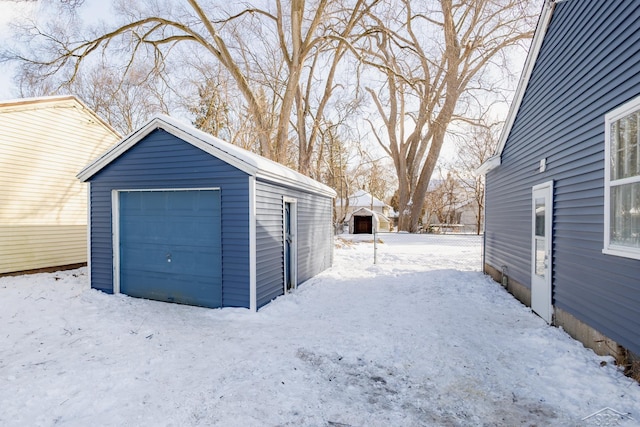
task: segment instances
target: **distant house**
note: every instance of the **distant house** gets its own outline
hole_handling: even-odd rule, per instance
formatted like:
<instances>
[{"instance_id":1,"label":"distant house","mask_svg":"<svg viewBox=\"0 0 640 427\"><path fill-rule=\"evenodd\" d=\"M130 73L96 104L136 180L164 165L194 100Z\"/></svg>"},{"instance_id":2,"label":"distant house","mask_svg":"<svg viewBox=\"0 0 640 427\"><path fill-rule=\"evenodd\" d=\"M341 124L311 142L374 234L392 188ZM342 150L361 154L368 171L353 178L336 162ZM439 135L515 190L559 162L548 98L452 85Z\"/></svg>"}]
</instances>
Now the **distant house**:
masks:
<instances>
[{"instance_id":1,"label":"distant house","mask_svg":"<svg viewBox=\"0 0 640 427\"><path fill-rule=\"evenodd\" d=\"M17 100L0 102L0 275L78 266L87 262L87 188L75 178L77 171L120 138L116 131L74 96L60 96Z\"/></svg>"},{"instance_id":2,"label":"distant house","mask_svg":"<svg viewBox=\"0 0 640 427\"><path fill-rule=\"evenodd\" d=\"M441 219L436 212L425 209L425 214L422 219L423 227L424 231L439 233L445 232L462 233L474 233L478 232L478 204L476 200L468 199L468 200L447 206L442 208ZM479 232L483 231L481 226Z\"/></svg>"},{"instance_id":3,"label":"distant house","mask_svg":"<svg viewBox=\"0 0 640 427\"><path fill-rule=\"evenodd\" d=\"M465 233L483 233L483 227L481 214L478 203L475 199L470 199L461 203L456 206L456 211L459 212L459 223L463 226L461 231ZM478 224L479 220L481 224Z\"/></svg>"},{"instance_id":4,"label":"distant house","mask_svg":"<svg viewBox=\"0 0 640 427\"><path fill-rule=\"evenodd\" d=\"M246 307L254 311L332 265L333 249L333 189L279 164L230 144L166 116L158 116L101 155L79 173L78 177L90 185L90 281L92 287L109 293L121 293L136 297L208 307Z\"/></svg>"},{"instance_id":5,"label":"distant house","mask_svg":"<svg viewBox=\"0 0 640 427\"><path fill-rule=\"evenodd\" d=\"M640 355L640 53L640 1L620 0L613 2L574 1L545 2L525 68L500 141L497 154L482 166L486 176L486 219L484 268L487 273L506 284L511 292L547 322L559 326L597 352L622 357L626 354Z\"/></svg>"},{"instance_id":6,"label":"distant house","mask_svg":"<svg viewBox=\"0 0 640 427\"><path fill-rule=\"evenodd\" d=\"M336 211L344 213L345 220L349 225L350 233L372 233L373 227L378 231L390 231L392 224L389 215L392 210L391 206L376 198L372 195L364 190L359 190L346 200L338 200L336 203Z\"/></svg>"},{"instance_id":7,"label":"distant house","mask_svg":"<svg viewBox=\"0 0 640 427\"><path fill-rule=\"evenodd\" d=\"M440 233L444 232L465 233L481 233L483 230L481 225L482 213L479 208L475 195L464 185L463 181L456 179L449 172L445 179L432 179L429 184L429 189L425 198L423 215L421 219L423 232Z\"/></svg>"},{"instance_id":8,"label":"distant house","mask_svg":"<svg viewBox=\"0 0 640 427\"><path fill-rule=\"evenodd\" d=\"M389 220L381 214L373 211L367 208L362 207L350 213L348 220L349 234L372 234L373 232L386 231L390 230Z\"/></svg>"}]
</instances>

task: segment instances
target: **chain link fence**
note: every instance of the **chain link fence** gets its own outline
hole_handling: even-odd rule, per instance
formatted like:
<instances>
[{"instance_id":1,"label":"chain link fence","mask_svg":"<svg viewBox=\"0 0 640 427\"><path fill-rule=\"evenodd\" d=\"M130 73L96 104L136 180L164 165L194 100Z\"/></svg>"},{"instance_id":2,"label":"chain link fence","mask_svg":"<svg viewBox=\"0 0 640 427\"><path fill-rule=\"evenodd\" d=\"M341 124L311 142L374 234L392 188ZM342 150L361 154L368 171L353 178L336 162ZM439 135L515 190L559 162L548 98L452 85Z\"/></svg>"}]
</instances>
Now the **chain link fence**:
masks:
<instances>
[{"instance_id":1,"label":"chain link fence","mask_svg":"<svg viewBox=\"0 0 640 427\"><path fill-rule=\"evenodd\" d=\"M470 269L481 271L483 270L483 248L484 234L455 232L455 229L442 230L438 233L420 233L421 239L426 245L433 246L434 250L438 250L438 248L445 248L455 256L458 256L466 261Z\"/></svg>"},{"instance_id":2,"label":"chain link fence","mask_svg":"<svg viewBox=\"0 0 640 427\"><path fill-rule=\"evenodd\" d=\"M483 271L483 240L484 236L473 233L423 233L383 232L376 232L376 242L384 244L391 243L403 247L404 252L411 245L420 245L415 248L415 255L426 257L424 261L432 263L439 259L442 264L442 268L459 268L466 271ZM373 243L374 234L356 234L342 233L337 235L340 240ZM414 252L411 248L409 252Z\"/></svg>"}]
</instances>

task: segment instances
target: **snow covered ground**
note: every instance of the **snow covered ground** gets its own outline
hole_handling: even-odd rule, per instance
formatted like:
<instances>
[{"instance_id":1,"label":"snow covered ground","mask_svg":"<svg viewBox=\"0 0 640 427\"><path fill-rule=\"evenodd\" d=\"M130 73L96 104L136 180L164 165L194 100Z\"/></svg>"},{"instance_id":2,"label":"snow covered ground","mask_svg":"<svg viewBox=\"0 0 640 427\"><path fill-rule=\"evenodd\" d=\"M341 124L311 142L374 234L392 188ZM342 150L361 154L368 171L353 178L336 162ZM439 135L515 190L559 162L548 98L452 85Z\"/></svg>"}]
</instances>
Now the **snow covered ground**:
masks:
<instances>
[{"instance_id":1,"label":"snow covered ground","mask_svg":"<svg viewBox=\"0 0 640 427\"><path fill-rule=\"evenodd\" d=\"M480 242L470 245L468 236L439 239L424 235L382 234L377 265L373 265L373 244L364 242L339 242L334 267L253 314L244 309L205 309L109 295L88 288L86 270L0 278L0 425L5 426L427 426L561 426L604 425L605 419L587 416L609 407L599 415L628 414L626 419L614 419L612 425L639 425L640 416L640 385L623 376L610 359L597 356L557 328L549 326L480 272Z\"/></svg>"}]
</instances>

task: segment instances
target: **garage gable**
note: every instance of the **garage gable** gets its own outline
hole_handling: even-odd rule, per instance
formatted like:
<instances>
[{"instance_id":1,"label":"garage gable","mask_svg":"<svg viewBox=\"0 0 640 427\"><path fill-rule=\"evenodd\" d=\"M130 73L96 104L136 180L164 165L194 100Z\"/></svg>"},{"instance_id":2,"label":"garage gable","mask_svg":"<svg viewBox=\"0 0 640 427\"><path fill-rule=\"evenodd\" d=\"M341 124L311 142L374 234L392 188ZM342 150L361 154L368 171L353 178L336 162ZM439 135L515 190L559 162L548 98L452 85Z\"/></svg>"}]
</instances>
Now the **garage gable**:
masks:
<instances>
[{"instance_id":1,"label":"garage gable","mask_svg":"<svg viewBox=\"0 0 640 427\"><path fill-rule=\"evenodd\" d=\"M88 181L96 174L156 130L160 129L205 152L218 158L244 172L257 178L262 179L278 184L329 197L335 197L336 193L333 189L323 184L278 163L219 139L167 116L158 115L141 128L124 139L83 169L77 176L81 181Z\"/></svg>"},{"instance_id":2,"label":"garage gable","mask_svg":"<svg viewBox=\"0 0 640 427\"><path fill-rule=\"evenodd\" d=\"M198 243L177 252L171 248L181 244L180 235L195 237L199 233L185 222L203 222L202 214L210 217L211 221L219 221L213 216L218 215L223 226L219 230L222 255L226 260L220 272L225 285L222 291L222 306L249 307L249 177L246 173L162 130L156 129L89 179L91 225L90 230L90 270L92 287L108 292L138 293L120 280L124 269L125 280L144 271L152 276L171 271L178 276L174 266L178 261L176 257L194 250ZM210 200L200 202L196 199L210 190L219 194L219 214L214 214L209 207ZM137 254L140 249L134 245L146 245L163 249L151 260L152 254ZM121 247L122 239L116 242L115 237L137 233L143 227L149 228L131 240L124 239L125 249ZM205 269L219 262L214 248L208 248L209 256ZM135 263L144 262L158 265L130 269L126 263L132 259ZM156 299L181 301L178 294L166 293ZM170 233L169 228L175 228L178 235L152 236L163 231ZM136 209L144 218L131 218ZM195 304L211 306L218 303L211 301ZM132 203L145 203L144 207L132 208ZM133 222L122 224L121 219L123 208L126 221ZM198 272L196 276L208 276L212 272ZM157 195L162 196L163 200L152 199ZM134 197L142 200L121 200Z\"/></svg>"}]
</instances>

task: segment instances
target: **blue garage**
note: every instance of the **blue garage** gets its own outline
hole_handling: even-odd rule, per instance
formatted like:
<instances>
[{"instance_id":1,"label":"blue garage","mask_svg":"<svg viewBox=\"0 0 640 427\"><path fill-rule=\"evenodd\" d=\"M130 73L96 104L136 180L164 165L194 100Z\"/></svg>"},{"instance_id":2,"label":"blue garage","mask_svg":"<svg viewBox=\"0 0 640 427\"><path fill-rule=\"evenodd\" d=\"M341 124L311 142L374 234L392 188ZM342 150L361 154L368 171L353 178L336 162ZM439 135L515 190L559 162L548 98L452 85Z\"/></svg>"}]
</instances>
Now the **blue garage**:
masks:
<instances>
[{"instance_id":1,"label":"blue garage","mask_svg":"<svg viewBox=\"0 0 640 427\"><path fill-rule=\"evenodd\" d=\"M330 266L333 252L332 222L334 190L283 166L213 137L169 117L158 116L106 152L78 174L79 179L89 183L89 267L91 287L110 293L121 293L136 297L208 307L244 307L255 310Z\"/></svg>"}]
</instances>

